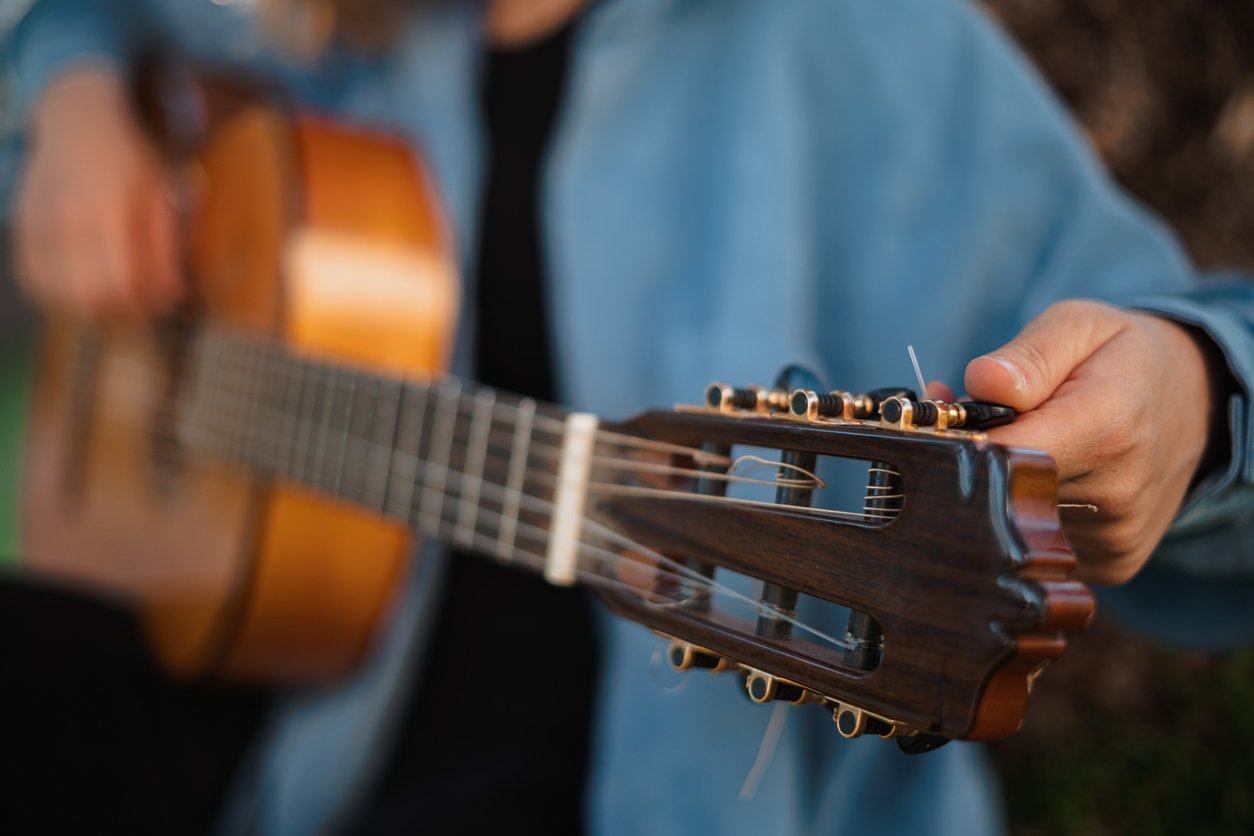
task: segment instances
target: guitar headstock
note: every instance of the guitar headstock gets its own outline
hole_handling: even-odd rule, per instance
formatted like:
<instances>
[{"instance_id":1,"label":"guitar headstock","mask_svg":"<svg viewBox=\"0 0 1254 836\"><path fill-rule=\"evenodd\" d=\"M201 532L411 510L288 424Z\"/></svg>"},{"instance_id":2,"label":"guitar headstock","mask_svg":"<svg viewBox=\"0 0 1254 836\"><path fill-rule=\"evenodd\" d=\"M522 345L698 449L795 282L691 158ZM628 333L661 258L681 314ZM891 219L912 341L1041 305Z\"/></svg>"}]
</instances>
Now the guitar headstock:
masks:
<instances>
[{"instance_id":1,"label":"guitar headstock","mask_svg":"<svg viewBox=\"0 0 1254 836\"><path fill-rule=\"evenodd\" d=\"M621 423L603 425L601 435L621 448L593 465L600 473L587 500L592 529L603 537L593 571L606 581L593 585L610 608L669 639L668 659L673 667L739 675L751 700L818 704L831 711L840 735L896 737L905 751L926 751L951 738L996 739L1019 729L1034 676L1064 648L1063 631L1084 627L1095 609L1089 590L1068 577L1076 562L1060 530L1054 462L1044 453L992 444L980 430L1014 419L1014 411L995 405L922 400L905 388L862 393L710 385L702 404L642 414ZM856 500L843 506L828 497L849 480L857 480ZM834 604L849 608L848 620L833 630Z\"/></svg>"}]
</instances>

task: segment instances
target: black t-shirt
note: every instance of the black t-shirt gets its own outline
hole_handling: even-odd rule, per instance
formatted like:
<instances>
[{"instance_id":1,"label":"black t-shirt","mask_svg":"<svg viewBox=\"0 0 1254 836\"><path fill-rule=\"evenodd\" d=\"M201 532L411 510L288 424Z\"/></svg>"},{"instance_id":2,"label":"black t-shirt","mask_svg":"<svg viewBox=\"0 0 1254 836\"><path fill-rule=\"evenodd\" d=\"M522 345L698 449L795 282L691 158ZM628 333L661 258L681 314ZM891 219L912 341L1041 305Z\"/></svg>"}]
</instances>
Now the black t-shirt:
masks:
<instances>
[{"instance_id":1,"label":"black t-shirt","mask_svg":"<svg viewBox=\"0 0 1254 836\"><path fill-rule=\"evenodd\" d=\"M582 833L583 793L597 659L589 601L581 591L552 587L539 578L502 567L481 557L455 553L417 697L410 705L379 787L364 807L356 829L361 832L421 832L442 833L515 832L533 823L551 834ZM561 109L572 31L573 25L523 48L491 50L485 57L480 95L481 115L490 150L481 207L475 300L477 380L502 389L553 401L555 390L546 289L540 189L547 149Z\"/></svg>"}]
</instances>

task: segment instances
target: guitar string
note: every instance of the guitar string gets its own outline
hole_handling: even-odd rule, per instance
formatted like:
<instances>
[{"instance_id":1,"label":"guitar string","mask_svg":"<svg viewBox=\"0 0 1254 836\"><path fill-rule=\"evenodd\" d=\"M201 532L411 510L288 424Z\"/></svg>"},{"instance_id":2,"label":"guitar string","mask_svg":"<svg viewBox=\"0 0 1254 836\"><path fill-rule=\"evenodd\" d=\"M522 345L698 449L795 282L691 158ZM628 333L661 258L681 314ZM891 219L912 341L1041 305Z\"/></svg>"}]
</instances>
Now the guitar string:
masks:
<instances>
[{"instance_id":1,"label":"guitar string","mask_svg":"<svg viewBox=\"0 0 1254 836\"><path fill-rule=\"evenodd\" d=\"M638 451L670 453L690 457L696 462L711 465L730 464L732 459L701 449L599 429L595 433L598 441ZM189 387L178 396L166 400L154 415L178 415L188 408L200 405L197 393ZM563 419L546 416L542 417L537 413L533 431L556 437L564 436L566 423ZM505 419L494 416L493 422L498 426L492 430L497 438L508 433L498 425L503 421L517 420L520 410L518 405L498 401L494 408L494 413L505 413ZM255 399L247 397L248 383L223 387L214 394L230 397L247 404ZM115 359L111 361L110 366L150 373L142 364ZM560 445L551 444L546 447L537 447L537 453L559 457L561 450ZM473 410L473 400L468 402L462 399L455 406L460 417L463 410ZM334 381L324 378L315 384L330 389L336 385ZM245 426L244 432L248 432L245 421L236 415L232 421L233 425ZM330 424L320 427L327 432L343 433ZM438 394L439 385L424 390L427 394ZM314 395L315 399L329 400L322 392ZM297 416L296 420L308 422L309 416ZM636 461L629 459L619 459L628 466ZM70 385L80 385L72 380Z\"/></svg>"},{"instance_id":2,"label":"guitar string","mask_svg":"<svg viewBox=\"0 0 1254 836\"><path fill-rule=\"evenodd\" d=\"M695 448L644 439L611 431L598 431L597 436L599 444L608 438L614 446L678 453L702 459L712 464L731 463L728 473L705 471L627 458L596 456L595 464L622 470L680 477L706 478L740 484L812 488L822 488L827 486L818 476L796 466L751 455L744 455L735 460ZM806 478L794 479L777 475L772 479L755 479L730 472L740 465L754 463L775 468L789 468L803 474ZM342 445L380 447L379 442L356 434L348 428L337 429L329 424L318 424L319 430L347 436ZM562 455L560 446L552 444L532 445L532 458L548 458L556 461ZM221 389L218 394L246 404L255 401L241 386ZM169 414L178 414L185 408L200 405L194 392L188 392L182 402L164 407ZM490 439L513 441L512 430L500 427L502 420L494 415ZM296 446L289 455L305 459L325 457L325 451L314 457L315 448ZM459 419L463 412L473 413L474 402L461 399L454 402L454 415ZM493 406L494 413L507 409L505 421L517 420L508 413L519 414L519 407L497 401ZM245 437L255 432L255 426L237 418L233 423ZM534 430L556 436L564 434L565 423L557 421L558 429L547 430L537 426ZM304 428L312 422L308 415L298 415L293 419ZM286 413L262 405L261 409L269 409L272 416L282 419ZM249 447L252 442L245 438L240 442ZM330 404L330 397L324 399L324 405ZM430 410L429 403L423 410Z\"/></svg>"},{"instance_id":3,"label":"guitar string","mask_svg":"<svg viewBox=\"0 0 1254 836\"><path fill-rule=\"evenodd\" d=\"M295 365L298 373L308 370L323 372L319 385L335 387L335 374L351 374L368 375L376 382L411 384L426 387L426 392L438 394L445 381L457 379L445 376L418 378L411 374L402 378L388 377L351 365L342 365L285 351L281 344L272 339L245 331L219 328L199 336L200 344L183 350L185 356L213 354L216 361L208 371L222 377L224 371L235 371L238 385L231 388L248 389L250 372L267 363ZM728 462L727 457L698 448L658 441L602 429L597 429L598 436L606 440L617 440L630 447L689 456L699 463L714 464ZM534 402L540 408L536 414L538 430L546 430L556 435L564 431L565 422L561 416L545 414L544 404ZM155 370L179 378L188 377L184 365L167 364L165 369ZM502 407L513 406L501 400ZM480 391L493 391L487 386ZM192 387L183 387L184 392Z\"/></svg>"},{"instance_id":4,"label":"guitar string","mask_svg":"<svg viewBox=\"0 0 1254 836\"><path fill-rule=\"evenodd\" d=\"M664 475L722 479L730 482L773 486L792 485L807 487L823 487L822 481L805 471L814 481L789 479L777 476L774 480L760 480L731 474L705 473L675 466L644 463L634 459L609 459L598 455L597 464L603 465L614 464L623 469L636 472L651 472ZM748 504L779 508L783 507L814 511L844 518L862 520L869 516L886 520L892 519L896 514L867 513L868 509L858 512L757 502L729 497L717 497L680 491L596 483L596 487L605 489L610 492L629 493L665 498ZM310 448L302 449L298 446L290 450L289 460L300 459L302 463L298 473L293 472L293 476L309 478L322 470L326 453L321 444L315 461L311 462ZM248 404L250 409L267 409L268 405L256 403L260 399L249 394L247 383L258 380L257 375L241 375L241 385L227 388L222 394L233 396L236 401ZM342 435L341 448L346 447L350 443L359 448L365 447L367 455L379 445L374 439L358 437L350 434L347 425L337 433ZM239 444L249 451L257 447L256 425L250 421L251 426L246 426ZM555 458L561 454L559 448L552 446L547 448L542 444L532 446L529 457L542 457L547 454ZM604 436L613 440L620 446L633 445L640 441L637 437L608 431ZM463 409L474 410L474 402L454 397L453 402L453 420L456 421ZM755 460L761 464L781 467L779 463L770 462L755 456L743 456L732 463L732 467L743 461ZM503 408L518 413L518 406L511 406L495 399L492 406L494 413ZM427 391L426 395L435 394L437 411L441 391L450 388L442 384ZM687 453L705 452L690 448L662 443L665 449L683 451ZM330 409L333 393L329 391L323 393L324 411ZM311 423L308 415L298 415L295 419L305 428ZM430 397L424 397L423 412L431 411ZM324 421L320 428L324 437L332 428ZM220 374L231 372L218 362L216 371ZM332 388L335 384L334 379L324 378L323 383ZM555 478L542 473L537 475L541 479ZM456 395L461 393L455 383L452 387ZM562 421L554 420L558 427L565 429ZM720 456L721 461L725 462L729 460L727 456ZM276 417L284 417L280 411ZM533 429L543 431L539 426ZM250 376L254 381L247 381ZM502 434L498 429L498 436ZM509 421L509 412L506 417Z\"/></svg>"},{"instance_id":5,"label":"guitar string","mask_svg":"<svg viewBox=\"0 0 1254 836\"><path fill-rule=\"evenodd\" d=\"M770 603L746 596L670 558L585 514L582 518L581 535L589 529L609 540L616 540L628 550L638 552L656 562L650 563L623 553L606 550L580 539L578 545L579 553L589 553L610 560L615 567L622 561L653 570L664 567L658 574L667 579L678 578L699 584L715 594L733 598L752 607L755 614L773 616L842 649L851 649L851 645L802 622ZM524 495L522 499L536 510L550 516L554 503L531 495ZM452 472L453 479L464 481L469 480L481 482L480 490L486 487L493 492L505 492L505 487L460 473ZM474 530L472 536L485 538L495 548L498 544L486 534ZM455 521L446 521L441 518L439 525L455 526ZM529 529L536 529L543 535L549 534L546 530L525 524ZM501 513L488 510L489 517L502 518ZM633 590L638 594L641 589L633 586ZM444 539L437 531L437 537Z\"/></svg>"},{"instance_id":6,"label":"guitar string","mask_svg":"<svg viewBox=\"0 0 1254 836\"><path fill-rule=\"evenodd\" d=\"M852 644L832 636L767 602L749 597L670 558L587 515L583 515L581 536L576 546L580 554L605 559L614 570L629 565L647 569L659 580L686 581L716 597L744 605L756 615L766 615L784 622L832 646L845 650L854 649ZM456 519L448 519L441 508L433 533L436 538L452 544L473 548L477 546L486 558L499 552L499 540L477 529L466 531L458 526ZM649 593L640 587L577 565L576 574L580 579L593 584L625 589L651 606L667 608L683 605L683 600L651 601L641 596ZM477 481L483 494L503 496L508 489L504 485L449 469L442 465L410 456L423 466L446 470L445 475L458 482ZM521 493L520 500L530 510L551 517L552 502L529 493ZM582 539L584 533L590 531L622 545L629 553L617 552L602 548ZM550 532L542 527L520 520L516 523L523 536L544 543ZM481 515L495 522L499 534L504 513L481 507ZM530 553L535 559L531 567L541 571L547 563L546 558ZM406 511L406 519L413 522L419 509L411 505ZM654 561L649 562L630 553L635 552ZM463 543L467 535L472 539L470 545ZM511 554L524 551L513 546Z\"/></svg>"},{"instance_id":7,"label":"guitar string","mask_svg":"<svg viewBox=\"0 0 1254 836\"><path fill-rule=\"evenodd\" d=\"M633 556L601 549L581 540L579 546L581 553L598 555L616 566L625 562L649 568L659 578L686 580L718 596L732 599L749 606L754 612L772 616L837 647L846 647L843 642L822 632L767 603L753 599L714 581L626 536L585 516L584 524L608 539L615 539L629 549L651 557L655 563L648 563ZM445 477L459 482L478 481L481 493L503 497L508 488L488 479L473 477L402 451L399 455L425 467L443 469ZM443 507L436 521L436 537L455 542L469 533L475 540L484 540L498 548L497 542L479 531L467 532L458 528L456 520L446 519ZM523 491L518 499L531 510L547 514L553 507L553 503ZM505 514L488 508L479 508L478 518L486 515L489 520L502 520ZM519 526L546 534L545 529L520 521ZM411 505L406 514L406 519L413 522L417 509ZM579 570L585 576L604 580L604 576ZM450 528L452 532L445 534L444 528ZM639 594L640 590L633 586L632 590Z\"/></svg>"},{"instance_id":8,"label":"guitar string","mask_svg":"<svg viewBox=\"0 0 1254 836\"><path fill-rule=\"evenodd\" d=\"M689 578L700 584L705 585L710 587L712 591L721 594L726 594L733 591L723 588L719 588L720 585L712 584L710 580L694 572L695 577ZM621 446L635 445L639 443L638 439L634 437L617 434L607 434L607 437L612 437ZM240 385L231 388L238 390L229 394L235 394L240 398L246 397L249 382L246 375L243 381L237 381ZM676 451L705 453L705 451L693 451L683 448L678 445L663 444L661 445L655 445L655 449L664 449L672 452ZM677 568L686 571L686 567L679 566L660 554L654 553L654 558L659 565L671 564ZM528 503L535 501L541 503L541 510L547 510L552 507L550 503L544 502L528 495L524 495L524 499L528 500ZM644 550L645 547L626 538L616 532L610 532L623 539L633 548L637 550ZM440 527L449 525L450 523L443 519L443 503L441 504L440 513L437 517L437 532ZM245 448L253 447L256 443L256 439L250 437L246 434L244 438L240 440ZM624 559L623 555L605 552L604 554L610 557L614 561L618 561ZM746 598L744 600L750 603L757 610L761 613L763 605L759 602L754 602ZM454 478L463 482L467 481L467 476L455 471L453 473ZM251 398L248 410L251 411L257 409L256 398ZM328 392L324 406L327 410L330 408L331 393ZM407 519L412 519L414 514L414 510L411 506L407 515ZM460 401L454 400L454 408L460 410L462 405ZM326 379L325 382L331 386L334 386L336 382L334 379ZM366 443L366 447L374 446L373 440L369 439ZM449 468L445 467L443 477L447 480ZM473 531L471 532L473 539L482 536ZM463 533L455 527L454 536L461 534ZM489 510L489 516L502 516ZM324 435L327 429L325 421L322 428ZM429 470L433 464L427 461L426 465ZM343 438L342 444L347 444L347 438ZM436 396L438 398L441 392L437 389ZM787 617L782 613L772 613L774 614ZM663 571L662 574L674 574ZM586 544L581 544L581 548L586 547ZM228 437L235 433L227 433ZM397 408L399 413L400 406L399 403ZM676 467L671 470L681 470ZM630 464L637 464L634 462L627 462ZM219 363L219 372L222 371ZM497 404L493 403L494 409ZM770 607L771 611L776 608ZM492 487L498 487L493 484ZM658 568L655 565L654 570ZM265 405L261 405L263 409Z\"/></svg>"},{"instance_id":9,"label":"guitar string","mask_svg":"<svg viewBox=\"0 0 1254 836\"><path fill-rule=\"evenodd\" d=\"M755 456L743 456L730 466L727 473L694 473L690 470L670 465L646 464L633 459L621 459L614 463L620 468L640 472L651 472L664 475L710 478L746 484L816 488L825 486L820 478L800 468L794 468L808 477L804 479L792 479L780 476L778 469L788 464L772 463ZM728 461L728 457L710 453L704 450L661 442L654 442L637 437L609 431L598 431L598 437L615 441L621 446L650 449L688 455L699 461L710 463L722 463ZM255 383L258 375L246 373L254 369L247 366L250 361L254 366L270 362L291 362L288 358L273 350L272 344L260 339L254 339L255 347L269 349L264 352L245 352L245 373L235 375L237 385L229 387L230 394L238 394L237 401L244 401L250 409L256 409L255 398L247 398L249 383ZM770 481L753 479L736 475L732 472L740 462L754 460L777 467L776 477ZM493 396L493 422L497 422L494 414L502 408L511 409L510 405L497 400L493 390L483 389ZM555 458L561 454L556 448L545 449L541 444L535 447L535 456L549 455ZM455 421L464 405L474 411L474 402L464 404L462 398L454 398ZM361 439L348 439L349 431L347 425L341 432L346 436L341 442L342 447L351 442L360 446ZM321 384L331 390L337 382L332 375L324 375ZM549 431L555 436L564 430L564 421L549 418L557 428ZM438 402L444 384L440 383L428 389L425 395L430 395L433 391ZM225 368L220 356L212 371L220 375L232 369ZM335 393L329 391L325 393L324 408L328 410ZM309 456L309 450L298 451L294 450L291 455L307 460ZM232 355L240 353L239 347L227 344L226 348ZM611 466L611 460L598 456L598 464ZM296 420L304 426L308 421L308 416L299 416ZM322 429L323 438L330 427L325 423ZM296 364L298 373L304 370L298 360ZM201 350L212 350L212 344L207 344ZM545 431L543 427L533 425L533 430ZM373 446L373 440L366 440L367 446ZM513 409L516 414L519 408L515 405ZM226 365L231 365L229 356ZM195 387L186 387L193 392Z\"/></svg>"}]
</instances>

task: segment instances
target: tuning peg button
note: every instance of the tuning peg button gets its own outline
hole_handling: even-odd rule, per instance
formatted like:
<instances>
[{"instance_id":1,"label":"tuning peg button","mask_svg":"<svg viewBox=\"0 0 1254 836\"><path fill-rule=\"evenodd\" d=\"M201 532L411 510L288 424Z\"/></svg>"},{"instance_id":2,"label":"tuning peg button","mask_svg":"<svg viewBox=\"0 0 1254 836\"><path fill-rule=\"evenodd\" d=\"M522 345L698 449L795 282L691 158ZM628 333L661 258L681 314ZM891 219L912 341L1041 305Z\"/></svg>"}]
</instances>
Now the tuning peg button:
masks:
<instances>
[{"instance_id":1,"label":"tuning peg button","mask_svg":"<svg viewBox=\"0 0 1254 836\"><path fill-rule=\"evenodd\" d=\"M806 702L809 698L809 692L804 688L791 682L757 671L750 671L745 681L746 692L752 701L761 704L777 700L781 700L797 704Z\"/></svg>"},{"instance_id":2,"label":"tuning peg button","mask_svg":"<svg viewBox=\"0 0 1254 836\"><path fill-rule=\"evenodd\" d=\"M728 669L731 665L727 660L689 643L673 639L667 650L667 660L671 667L678 671L684 671L692 669L702 669L717 673Z\"/></svg>"},{"instance_id":3,"label":"tuning peg button","mask_svg":"<svg viewBox=\"0 0 1254 836\"><path fill-rule=\"evenodd\" d=\"M887 722L860 709L844 704L840 704L833 713L833 720L841 736L847 739L857 738L865 734L873 734L886 738L893 736L896 728L894 724Z\"/></svg>"}]
</instances>

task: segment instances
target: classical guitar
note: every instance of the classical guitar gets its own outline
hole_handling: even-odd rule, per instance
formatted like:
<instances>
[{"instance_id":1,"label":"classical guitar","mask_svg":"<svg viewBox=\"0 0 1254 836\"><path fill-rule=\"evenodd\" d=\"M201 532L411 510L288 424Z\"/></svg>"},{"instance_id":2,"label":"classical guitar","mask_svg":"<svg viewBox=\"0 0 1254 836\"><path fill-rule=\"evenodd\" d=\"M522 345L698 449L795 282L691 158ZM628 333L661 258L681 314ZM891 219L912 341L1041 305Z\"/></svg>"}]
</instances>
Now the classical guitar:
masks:
<instances>
[{"instance_id":1,"label":"classical guitar","mask_svg":"<svg viewBox=\"0 0 1254 836\"><path fill-rule=\"evenodd\" d=\"M1000 407L923 400L905 389L858 394L780 383L768 389L712 384L693 404L614 422L478 387L443 374L456 316L457 286L449 236L430 181L402 143L376 134L293 113L236 85L180 84L153 97L178 101L181 131L156 130L187 174L193 211L188 258L192 302L185 313L156 327L105 327L55 320L45 330L25 463L23 559L31 569L103 591L136 607L159 659L174 675L306 683L348 674L384 621L418 535L455 544L561 584L587 584L614 612L648 626L669 642L667 658L678 669L706 669L738 682L756 702L814 703L832 712L839 734L894 736L907 751L923 751L951 738L990 739L1012 734L1021 723L1033 678L1092 613L1092 598L1069 574L1075 561L1059 530L1054 463L1041 453L992 445L979 429L1011 417ZM842 461L867 498L845 508L824 500L824 476ZM820 629L808 613L835 604L849 609L843 630Z\"/></svg>"}]
</instances>

